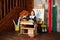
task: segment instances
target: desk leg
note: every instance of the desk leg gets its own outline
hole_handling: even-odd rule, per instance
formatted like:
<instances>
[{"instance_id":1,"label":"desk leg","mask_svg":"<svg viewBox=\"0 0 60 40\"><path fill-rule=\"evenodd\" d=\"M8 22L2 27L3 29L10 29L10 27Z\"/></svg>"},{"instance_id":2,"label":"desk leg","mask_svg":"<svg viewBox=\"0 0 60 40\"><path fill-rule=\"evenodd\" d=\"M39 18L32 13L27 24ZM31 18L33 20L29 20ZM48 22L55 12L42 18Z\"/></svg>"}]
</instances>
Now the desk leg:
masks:
<instances>
[{"instance_id":1,"label":"desk leg","mask_svg":"<svg viewBox=\"0 0 60 40\"><path fill-rule=\"evenodd\" d=\"M30 37L34 37L34 30L32 29L28 29L28 34Z\"/></svg>"},{"instance_id":2,"label":"desk leg","mask_svg":"<svg viewBox=\"0 0 60 40\"><path fill-rule=\"evenodd\" d=\"M21 34L23 34L23 30L21 28L20 33Z\"/></svg>"},{"instance_id":3,"label":"desk leg","mask_svg":"<svg viewBox=\"0 0 60 40\"><path fill-rule=\"evenodd\" d=\"M35 30L35 35L37 35L37 24L34 25L35 28L34 32Z\"/></svg>"},{"instance_id":4,"label":"desk leg","mask_svg":"<svg viewBox=\"0 0 60 40\"><path fill-rule=\"evenodd\" d=\"M23 31L21 27L23 26L21 24L20 27L20 34L23 34Z\"/></svg>"}]
</instances>

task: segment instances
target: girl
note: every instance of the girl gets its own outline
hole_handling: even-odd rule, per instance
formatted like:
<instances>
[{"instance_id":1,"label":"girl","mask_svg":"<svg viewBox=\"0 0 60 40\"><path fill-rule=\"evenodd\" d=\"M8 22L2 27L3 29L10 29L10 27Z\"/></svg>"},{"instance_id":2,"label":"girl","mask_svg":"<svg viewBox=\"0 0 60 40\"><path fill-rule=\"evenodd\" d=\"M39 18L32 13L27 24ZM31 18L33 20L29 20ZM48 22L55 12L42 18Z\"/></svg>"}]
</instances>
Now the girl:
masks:
<instances>
[{"instance_id":1,"label":"girl","mask_svg":"<svg viewBox=\"0 0 60 40\"><path fill-rule=\"evenodd\" d=\"M28 18L28 20L32 22L36 22L36 18L35 13L36 12L32 11Z\"/></svg>"},{"instance_id":2,"label":"girl","mask_svg":"<svg viewBox=\"0 0 60 40\"><path fill-rule=\"evenodd\" d=\"M28 18L28 22L29 21L34 23L34 25L29 25L28 27L34 28L34 27L36 23L36 18L35 13L36 12L32 11Z\"/></svg>"}]
</instances>

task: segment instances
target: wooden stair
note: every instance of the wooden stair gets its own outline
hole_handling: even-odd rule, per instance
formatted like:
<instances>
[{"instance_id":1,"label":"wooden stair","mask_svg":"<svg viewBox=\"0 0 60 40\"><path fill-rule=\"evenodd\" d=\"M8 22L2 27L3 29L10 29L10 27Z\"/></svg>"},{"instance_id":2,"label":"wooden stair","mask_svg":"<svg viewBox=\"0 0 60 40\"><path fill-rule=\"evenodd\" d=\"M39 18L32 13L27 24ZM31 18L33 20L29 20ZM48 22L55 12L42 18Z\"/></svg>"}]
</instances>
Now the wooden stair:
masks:
<instances>
[{"instance_id":1,"label":"wooden stair","mask_svg":"<svg viewBox=\"0 0 60 40\"><path fill-rule=\"evenodd\" d=\"M22 11L22 9L18 7L16 7L10 11L0 22L0 32L3 31L13 31L14 30L14 26L12 20L14 19L17 23L17 20L19 16L20 11Z\"/></svg>"},{"instance_id":2,"label":"wooden stair","mask_svg":"<svg viewBox=\"0 0 60 40\"><path fill-rule=\"evenodd\" d=\"M34 1L32 0L27 1L29 0L0 0L0 32L5 31L13 31L14 30L14 26L12 20L14 19L17 23L18 16L19 18L19 14L22 10L26 10L30 12L33 8Z\"/></svg>"}]
</instances>

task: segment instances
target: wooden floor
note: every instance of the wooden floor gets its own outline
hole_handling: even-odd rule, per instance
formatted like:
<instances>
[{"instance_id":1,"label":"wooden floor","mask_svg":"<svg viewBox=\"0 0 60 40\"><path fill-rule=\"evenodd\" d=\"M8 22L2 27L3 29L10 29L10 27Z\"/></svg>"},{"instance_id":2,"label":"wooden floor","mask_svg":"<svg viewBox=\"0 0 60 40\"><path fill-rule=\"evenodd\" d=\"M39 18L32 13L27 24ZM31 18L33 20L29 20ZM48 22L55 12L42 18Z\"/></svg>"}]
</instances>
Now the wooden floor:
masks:
<instances>
[{"instance_id":1,"label":"wooden floor","mask_svg":"<svg viewBox=\"0 0 60 40\"><path fill-rule=\"evenodd\" d=\"M0 33L0 40L60 40L60 33L41 33L36 36L32 38L27 35L21 35L17 33L7 32L9 33Z\"/></svg>"}]
</instances>

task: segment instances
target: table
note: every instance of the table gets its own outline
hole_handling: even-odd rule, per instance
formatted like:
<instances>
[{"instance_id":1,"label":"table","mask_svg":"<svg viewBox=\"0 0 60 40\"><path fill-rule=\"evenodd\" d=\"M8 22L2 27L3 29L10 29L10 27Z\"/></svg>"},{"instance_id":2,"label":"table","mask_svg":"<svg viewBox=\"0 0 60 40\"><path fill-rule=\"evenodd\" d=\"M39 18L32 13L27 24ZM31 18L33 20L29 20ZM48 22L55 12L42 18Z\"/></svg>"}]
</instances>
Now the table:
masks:
<instances>
[{"instance_id":1,"label":"table","mask_svg":"<svg viewBox=\"0 0 60 40\"><path fill-rule=\"evenodd\" d=\"M31 37L32 37L36 36L34 35L37 34L37 26L33 24L35 23L28 21L26 22L21 22L20 25L20 34L27 34ZM34 25L34 28L26 27L22 25ZM24 31L25 29L29 32L25 33L24 33L23 29Z\"/></svg>"}]
</instances>

